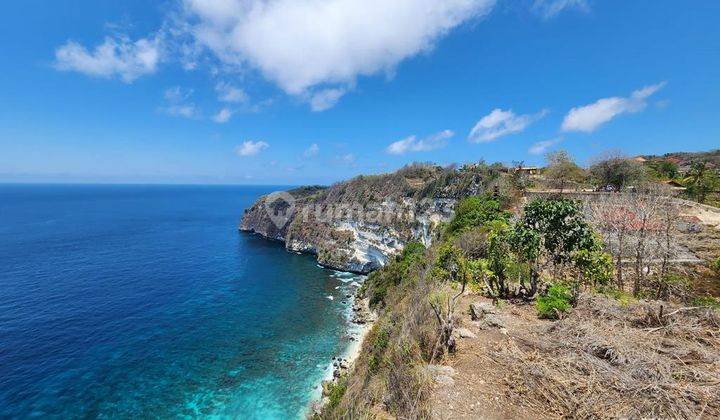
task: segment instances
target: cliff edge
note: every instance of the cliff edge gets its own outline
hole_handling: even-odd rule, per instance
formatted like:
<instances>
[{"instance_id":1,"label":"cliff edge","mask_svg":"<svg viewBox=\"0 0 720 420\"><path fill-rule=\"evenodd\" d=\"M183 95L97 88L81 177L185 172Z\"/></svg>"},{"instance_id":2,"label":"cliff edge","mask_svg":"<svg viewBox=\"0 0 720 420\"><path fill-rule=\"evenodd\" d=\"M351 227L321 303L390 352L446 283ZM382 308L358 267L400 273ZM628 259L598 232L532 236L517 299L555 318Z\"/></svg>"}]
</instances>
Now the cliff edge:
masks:
<instances>
[{"instance_id":1,"label":"cliff edge","mask_svg":"<svg viewBox=\"0 0 720 420\"><path fill-rule=\"evenodd\" d=\"M417 241L429 246L438 227L452 218L457 200L462 197L497 191L500 187L501 169L499 165L470 165L460 168L421 164L412 164L393 173L359 177L327 187L303 187L263 196L245 212L239 226L240 231L255 233L267 238L284 242L289 251L315 254L320 265L340 270L366 274L385 265L390 257L400 252L408 242Z\"/></svg>"}]
</instances>

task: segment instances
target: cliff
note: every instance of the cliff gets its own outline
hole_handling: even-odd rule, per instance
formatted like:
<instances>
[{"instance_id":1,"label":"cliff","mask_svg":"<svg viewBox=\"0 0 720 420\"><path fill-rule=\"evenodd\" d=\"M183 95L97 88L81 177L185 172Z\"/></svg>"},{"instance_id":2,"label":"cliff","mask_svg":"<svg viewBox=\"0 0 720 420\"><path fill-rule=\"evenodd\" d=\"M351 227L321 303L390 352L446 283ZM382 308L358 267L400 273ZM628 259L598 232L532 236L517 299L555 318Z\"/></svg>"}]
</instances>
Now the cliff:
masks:
<instances>
[{"instance_id":1,"label":"cliff","mask_svg":"<svg viewBox=\"0 0 720 420\"><path fill-rule=\"evenodd\" d=\"M321 265L345 271L367 273L385 265L390 257L401 251L408 242L417 241L429 246L439 225L450 220L457 200L465 196L497 191L501 188L501 167L497 165L488 166L483 163L458 169L453 167L445 168L427 164L413 164L389 174L359 177L327 187L302 187L261 197L253 206L246 210L239 227L241 231L256 233L270 239L282 241L289 251L315 254Z\"/></svg>"}]
</instances>

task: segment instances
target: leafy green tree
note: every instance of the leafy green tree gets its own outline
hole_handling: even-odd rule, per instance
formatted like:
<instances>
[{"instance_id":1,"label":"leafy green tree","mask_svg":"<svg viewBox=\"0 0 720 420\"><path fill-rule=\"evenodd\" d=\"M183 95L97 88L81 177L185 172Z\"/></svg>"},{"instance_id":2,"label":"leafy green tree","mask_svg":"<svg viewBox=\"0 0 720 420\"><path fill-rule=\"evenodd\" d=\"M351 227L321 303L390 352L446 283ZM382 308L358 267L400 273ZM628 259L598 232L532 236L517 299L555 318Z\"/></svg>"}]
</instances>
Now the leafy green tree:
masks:
<instances>
[{"instance_id":1,"label":"leafy green tree","mask_svg":"<svg viewBox=\"0 0 720 420\"><path fill-rule=\"evenodd\" d=\"M527 298L532 298L537 293L540 280L540 275L544 270L552 265L556 268L564 264L571 262L575 253L581 250L589 250L593 251L598 249L597 239L592 228L585 220L577 202L565 199L535 199L525 206L522 219L517 222L509 236L509 244L521 259L530 265L530 275L529 284L521 283L522 290Z\"/></svg>"},{"instance_id":2,"label":"leafy green tree","mask_svg":"<svg viewBox=\"0 0 720 420\"><path fill-rule=\"evenodd\" d=\"M454 313L459 298L464 292L467 285L473 278L473 266L463 254L462 250L447 241L440 247L432 275L439 281L451 280L460 284L461 288L456 294L452 295L443 290L429 296L429 302L438 322L438 339L432 350L431 362L435 358L441 347L453 354L456 344L452 334L456 320Z\"/></svg>"},{"instance_id":3,"label":"leafy green tree","mask_svg":"<svg viewBox=\"0 0 720 420\"><path fill-rule=\"evenodd\" d=\"M587 284L594 286L602 286L606 285L613 279L614 265L611 255L599 249L581 249L574 254L573 261L578 270L583 281Z\"/></svg>"},{"instance_id":4,"label":"leafy green tree","mask_svg":"<svg viewBox=\"0 0 720 420\"><path fill-rule=\"evenodd\" d=\"M679 177L679 169L678 165L674 162L666 159L657 159L652 161L648 164L651 174L660 179L675 179Z\"/></svg>"},{"instance_id":5,"label":"leafy green tree","mask_svg":"<svg viewBox=\"0 0 720 420\"><path fill-rule=\"evenodd\" d=\"M550 183L552 187L563 191L565 188L574 183L581 183L586 179L587 175L585 171L579 166L575 162L567 151L561 150L547 154L546 158L548 165L544 171L544 176Z\"/></svg>"},{"instance_id":6,"label":"leafy green tree","mask_svg":"<svg viewBox=\"0 0 720 420\"><path fill-rule=\"evenodd\" d=\"M508 212L503 211L499 202L489 197L473 196L466 198L459 203L456 208L454 217L447 228L446 233L450 235L455 235L476 227L481 227L486 223L493 220L507 220L509 216Z\"/></svg>"}]
</instances>

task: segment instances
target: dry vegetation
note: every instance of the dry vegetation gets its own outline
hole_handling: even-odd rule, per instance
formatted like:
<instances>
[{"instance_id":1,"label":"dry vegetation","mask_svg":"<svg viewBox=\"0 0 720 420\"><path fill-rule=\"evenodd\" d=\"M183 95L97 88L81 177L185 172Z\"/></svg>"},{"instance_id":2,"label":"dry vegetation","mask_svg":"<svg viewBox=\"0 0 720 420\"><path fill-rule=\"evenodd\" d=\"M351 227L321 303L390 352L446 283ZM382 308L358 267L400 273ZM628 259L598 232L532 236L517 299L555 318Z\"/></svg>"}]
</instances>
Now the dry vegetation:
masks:
<instances>
[{"instance_id":1,"label":"dry vegetation","mask_svg":"<svg viewBox=\"0 0 720 420\"><path fill-rule=\"evenodd\" d=\"M333 201L350 197L364 201L405 198L462 198L455 208L455 218L438 231L431 249L410 243L392 262L371 275L360 293L380 313L351 372L328 391L329 402L319 417L332 419L347 418L720 418L720 305L715 298L697 295L697 280L692 288L691 276L698 273L710 284L720 284L719 233L709 227L688 228L673 192L656 184L638 186L643 166L624 157L596 163L589 175L623 193L594 194L595 200L584 203L555 197L530 201L520 212L515 206L527 185L521 169L502 172L501 167L482 165L455 168L416 164L389 175L362 177L317 192L315 199ZM566 156L559 156L545 175L559 191L584 180L582 170ZM498 314L471 320L466 310L470 302L496 303ZM698 261L686 242L696 240L705 243ZM457 374L449 374L437 363L455 367Z\"/></svg>"},{"instance_id":2,"label":"dry vegetation","mask_svg":"<svg viewBox=\"0 0 720 420\"><path fill-rule=\"evenodd\" d=\"M435 327L431 308L427 302L427 296L433 291L433 286L425 281L426 267L422 260L407 268L420 278L417 283L392 290L385 300L387 309L373 327L364 341L361 355L355 364L354 370L348 378L344 379L346 389L340 400L327 406L322 416L329 419L348 418L383 418L393 415L405 418L428 418L430 412L429 399L432 388L432 383L424 368L430 349L435 338Z\"/></svg>"},{"instance_id":3,"label":"dry vegetation","mask_svg":"<svg viewBox=\"0 0 720 420\"><path fill-rule=\"evenodd\" d=\"M507 370L506 383L509 394L516 403L520 399L549 417L598 418L629 418L646 417L669 418L716 418L720 416L720 319L717 312L706 308L689 308L661 303L639 303L623 306L613 299L601 296L591 296L582 299L572 315L547 327L545 331L502 348L493 356L498 368Z\"/></svg>"}]
</instances>

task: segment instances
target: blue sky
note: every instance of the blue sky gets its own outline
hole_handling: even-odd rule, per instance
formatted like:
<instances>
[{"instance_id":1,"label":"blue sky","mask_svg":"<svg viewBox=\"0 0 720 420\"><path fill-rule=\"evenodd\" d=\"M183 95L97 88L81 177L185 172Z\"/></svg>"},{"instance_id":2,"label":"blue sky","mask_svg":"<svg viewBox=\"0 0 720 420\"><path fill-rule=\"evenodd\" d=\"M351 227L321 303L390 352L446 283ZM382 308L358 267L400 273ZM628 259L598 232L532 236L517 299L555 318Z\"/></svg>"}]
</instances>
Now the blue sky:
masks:
<instances>
[{"instance_id":1,"label":"blue sky","mask_svg":"<svg viewBox=\"0 0 720 420\"><path fill-rule=\"evenodd\" d=\"M720 146L720 1L521 0L362 0L180 0L148 1L74 0L58 2L26 0L6 3L0 21L0 182L119 182L280 184L329 183L363 173L387 172L413 161L431 161L443 164L488 161L542 163L544 152L565 148L582 163L606 150L620 150L629 155L714 149Z\"/></svg>"}]
</instances>

